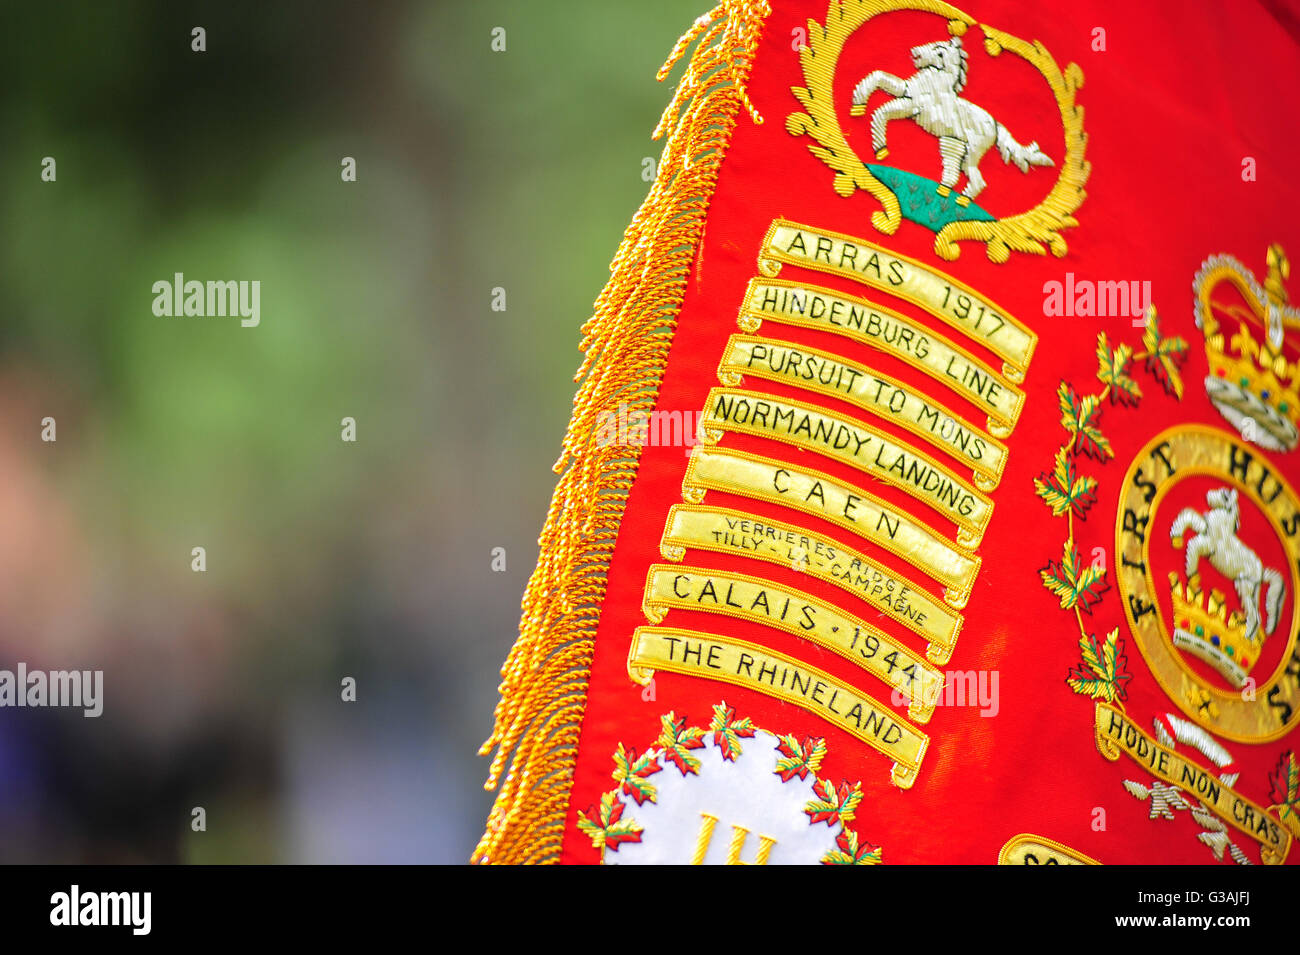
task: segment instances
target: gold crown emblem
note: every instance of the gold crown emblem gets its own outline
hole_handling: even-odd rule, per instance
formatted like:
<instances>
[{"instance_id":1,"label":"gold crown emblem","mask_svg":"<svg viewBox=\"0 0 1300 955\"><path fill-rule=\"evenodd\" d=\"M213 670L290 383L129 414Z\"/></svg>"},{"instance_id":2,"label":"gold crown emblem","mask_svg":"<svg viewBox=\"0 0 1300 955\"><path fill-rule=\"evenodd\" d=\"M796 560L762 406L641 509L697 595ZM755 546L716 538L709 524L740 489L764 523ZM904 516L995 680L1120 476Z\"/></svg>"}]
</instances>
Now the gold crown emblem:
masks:
<instances>
[{"instance_id":1,"label":"gold crown emblem","mask_svg":"<svg viewBox=\"0 0 1300 955\"><path fill-rule=\"evenodd\" d=\"M1212 588L1208 595L1203 595L1199 574L1195 575L1184 585L1176 572L1169 573L1173 609L1174 629L1172 640L1175 646L1203 660L1221 674L1235 687L1240 688L1259 658L1266 638L1258 627L1256 637L1247 637L1246 617L1238 609L1228 613L1224 593Z\"/></svg>"},{"instance_id":2,"label":"gold crown emblem","mask_svg":"<svg viewBox=\"0 0 1300 955\"><path fill-rule=\"evenodd\" d=\"M1274 244L1267 250L1267 276L1262 286L1236 258L1226 255L1211 256L1202 265L1194 280L1196 323L1203 333L1209 372L1204 382L1208 396L1223 416L1240 431L1244 438L1270 450L1291 451L1300 439L1297 424L1300 420L1300 360L1288 360L1285 349L1287 328L1300 327L1300 311L1290 305L1284 283L1289 276L1289 262L1280 245ZM1249 307L1211 305L1211 295L1222 281L1237 289ZM1222 318L1236 318L1236 328Z\"/></svg>"}]
</instances>

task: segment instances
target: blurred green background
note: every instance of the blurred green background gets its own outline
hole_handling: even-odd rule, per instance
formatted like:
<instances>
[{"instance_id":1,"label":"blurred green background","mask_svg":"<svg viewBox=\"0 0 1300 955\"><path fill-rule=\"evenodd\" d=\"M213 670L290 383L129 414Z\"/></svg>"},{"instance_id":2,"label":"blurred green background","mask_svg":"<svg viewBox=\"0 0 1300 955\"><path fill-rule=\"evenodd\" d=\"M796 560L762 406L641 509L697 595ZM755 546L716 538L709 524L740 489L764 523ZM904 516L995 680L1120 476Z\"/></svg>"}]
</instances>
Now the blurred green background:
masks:
<instances>
[{"instance_id":1,"label":"blurred green background","mask_svg":"<svg viewBox=\"0 0 1300 955\"><path fill-rule=\"evenodd\" d=\"M513 640L572 397L579 336L623 230L647 190L642 161L660 150L648 137L671 90L653 77L674 42L710 1L486 0L435 3L8 3L0 71L0 204L6 225L0 257L0 668L103 669L104 716L93 720L69 710L0 709L0 862L465 862L491 806L477 747L489 733L500 664ZM261 281L261 326L243 329L237 318L155 317L152 284L178 272L192 279ZM357 443L340 440L342 417L357 419ZM342 157L356 158L357 182L340 181ZM206 548L207 572L191 571L192 547ZM57 419L57 442L40 440L43 417ZM341 701L342 678L357 679L357 702ZM191 51L192 27L206 29L206 52ZM191 831L191 810L205 808L207 831ZM56 182L39 177L45 156L57 161ZM491 571L494 547L506 549L506 571ZM493 288L506 289L506 311L491 310ZM492 51L495 27L505 28L505 52Z\"/></svg>"}]
</instances>

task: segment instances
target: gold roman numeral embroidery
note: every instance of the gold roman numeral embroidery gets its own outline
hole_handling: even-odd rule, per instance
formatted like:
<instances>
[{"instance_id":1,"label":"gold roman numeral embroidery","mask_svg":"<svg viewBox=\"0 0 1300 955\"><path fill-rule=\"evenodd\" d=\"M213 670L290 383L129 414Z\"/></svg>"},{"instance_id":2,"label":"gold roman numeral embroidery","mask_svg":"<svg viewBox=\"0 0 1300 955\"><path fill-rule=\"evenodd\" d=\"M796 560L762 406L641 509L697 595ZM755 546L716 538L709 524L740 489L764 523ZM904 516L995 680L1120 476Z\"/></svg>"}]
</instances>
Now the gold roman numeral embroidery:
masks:
<instances>
[{"instance_id":1,"label":"gold roman numeral embroidery","mask_svg":"<svg viewBox=\"0 0 1300 955\"><path fill-rule=\"evenodd\" d=\"M702 822L691 864L702 865L711 843L714 830L719 821L718 817L706 812L701 812ZM733 835L727 851L726 865L750 865L740 858L749 834L748 830L739 825L732 825ZM774 838L759 834L759 845L753 865L766 865L776 841Z\"/></svg>"}]
</instances>

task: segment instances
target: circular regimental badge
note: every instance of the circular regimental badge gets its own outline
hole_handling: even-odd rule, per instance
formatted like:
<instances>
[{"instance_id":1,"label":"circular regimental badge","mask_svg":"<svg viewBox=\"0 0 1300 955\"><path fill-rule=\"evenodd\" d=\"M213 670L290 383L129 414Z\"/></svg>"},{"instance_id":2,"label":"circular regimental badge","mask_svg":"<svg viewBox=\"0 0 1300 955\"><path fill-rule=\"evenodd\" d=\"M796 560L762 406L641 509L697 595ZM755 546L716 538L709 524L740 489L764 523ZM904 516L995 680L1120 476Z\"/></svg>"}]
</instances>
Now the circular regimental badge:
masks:
<instances>
[{"instance_id":1,"label":"circular regimental badge","mask_svg":"<svg viewBox=\"0 0 1300 955\"><path fill-rule=\"evenodd\" d=\"M1300 608L1296 600L1300 563L1300 498L1265 455L1222 429L1183 424L1157 435L1136 456L1126 474L1116 517L1117 579L1128 621L1141 652L1158 683L1189 718L1219 736L1239 742L1262 743L1285 737L1300 720L1300 654L1296 647Z\"/></svg>"}]
</instances>

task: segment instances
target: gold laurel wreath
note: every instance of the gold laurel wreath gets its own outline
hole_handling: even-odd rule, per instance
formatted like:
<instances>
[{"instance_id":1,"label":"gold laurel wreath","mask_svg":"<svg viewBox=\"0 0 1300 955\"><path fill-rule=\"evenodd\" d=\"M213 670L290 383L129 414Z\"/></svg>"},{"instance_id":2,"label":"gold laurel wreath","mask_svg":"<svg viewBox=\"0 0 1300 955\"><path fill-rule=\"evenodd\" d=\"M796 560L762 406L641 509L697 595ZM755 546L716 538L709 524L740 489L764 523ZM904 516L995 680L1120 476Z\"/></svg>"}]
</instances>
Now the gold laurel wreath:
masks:
<instances>
[{"instance_id":1,"label":"gold laurel wreath","mask_svg":"<svg viewBox=\"0 0 1300 955\"><path fill-rule=\"evenodd\" d=\"M872 213L871 222L881 233L894 234L902 221L898 199L885 183L875 177L849 146L840 127L832 96L833 74L845 41L860 27L879 14L903 10L934 13L947 19L950 35L962 37L970 26L979 26L985 37L985 49L991 57L1008 50L1026 60L1042 74L1057 100L1064 130L1065 156L1058 179L1045 199L1029 211L991 222L966 220L948 223L935 236L934 253L946 260L955 260L961 252L957 242L968 240L985 241L989 259L997 264L1008 261L1011 250L1064 257L1068 246L1059 231L1079 225L1073 214L1087 196L1083 188L1092 167L1084 159L1087 137L1083 130L1083 108L1075 105L1075 92L1084 85L1082 69L1071 62L1063 73L1040 41L1030 43L984 25L941 0L832 0L824 26L809 19L809 40L799 54L807 87L792 87L792 93L807 112L793 112L786 119L786 130L794 136L806 134L816 141L808 149L836 172L832 188L847 199L857 188L866 191L881 203L882 209Z\"/></svg>"}]
</instances>

